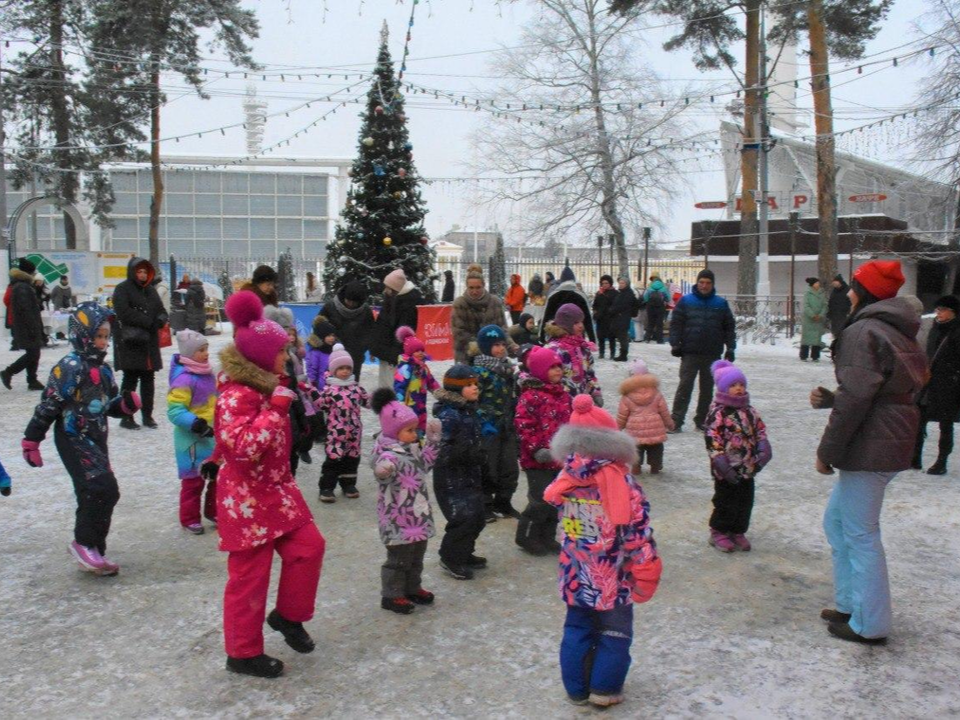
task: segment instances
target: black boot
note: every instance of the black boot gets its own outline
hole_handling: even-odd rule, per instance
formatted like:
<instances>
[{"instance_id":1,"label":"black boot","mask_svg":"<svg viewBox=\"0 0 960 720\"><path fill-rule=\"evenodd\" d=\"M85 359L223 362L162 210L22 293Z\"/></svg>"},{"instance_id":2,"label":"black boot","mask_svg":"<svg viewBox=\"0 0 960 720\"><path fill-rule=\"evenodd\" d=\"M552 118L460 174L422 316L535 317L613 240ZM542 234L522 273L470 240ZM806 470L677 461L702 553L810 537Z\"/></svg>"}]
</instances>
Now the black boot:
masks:
<instances>
[{"instance_id":1,"label":"black boot","mask_svg":"<svg viewBox=\"0 0 960 720\"><path fill-rule=\"evenodd\" d=\"M27 388L31 391L41 391L45 389L45 386L36 379L31 379L33 380L28 380Z\"/></svg>"},{"instance_id":2,"label":"black boot","mask_svg":"<svg viewBox=\"0 0 960 720\"><path fill-rule=\"evenodd\" d=\"M923 470L922 457L922 448L915 451L913 458L911 462L911 468L917 470Z\"/></svg>"},{"instance_id":3,"label":"black boot","mask_svg":"<svg viewBox=\"0 0 960 720\"><path fill-rule=\"evenodd\" d=\"M5 370L0 371L0 381L6 389L11 390L12 388L11 379L12 377L8 369L3 369Z\"/></svg>"},{"instance_id":4,"label":"black boot","mask_svg":"<svg viewBox=\"0 0 960 720\"><path fill-rule=\"evenodd\" d=\"M538 528L533 524L529 518L522 515L519 521L515 538L516 544L525 551L533 555L540 556L547 554L548 550L543 545L540 540Z\"/></svg>"},{"instance_id":5,"label":"black boot","mask_svg":"<svg viewBox=\"0 0 960 720\"><path fill-rule=\"evenodd\" d=\"M304 628L302 623L290 621L282 617L276 609L272 610L267 619L267 623L272 629L281 633L289 646L299 653L311 653L315 648L314 642Z\"/></svg>"},{"instance_id":6,"label":"black boot","mask_svg":"<svg viewBox=\"0 0 960 720\"><path fill-rule=\"evenodd\" d=\"M934 464L926 472L927 474L934 475L945 475L947 471L947 467L946 465L948 456L941 453L938 456Z\"/></svg>"},{"instance_id":7,"label":"black boot","mask_svg":"<svg viewBox=\"0 0 960 720\"><path fill-rule=\"evenodd\" d=\"M280 676L283 672L284 667L282 662L265 654L263 654L249 658L237 658L227 657L226 666L227 670L236 673L265 678L275 678Z\"/></svg>"},{"instance_id":8,"label":"black boot","mask_svg":"<svg viewBox=\"0 0 960 720\"><path fill-rule=\"evenodd\" d=\"M131 430L140 430L140 425L134 420L132 416L126 416L120 420L120 427Z\"/></svg>"}]
</instances>

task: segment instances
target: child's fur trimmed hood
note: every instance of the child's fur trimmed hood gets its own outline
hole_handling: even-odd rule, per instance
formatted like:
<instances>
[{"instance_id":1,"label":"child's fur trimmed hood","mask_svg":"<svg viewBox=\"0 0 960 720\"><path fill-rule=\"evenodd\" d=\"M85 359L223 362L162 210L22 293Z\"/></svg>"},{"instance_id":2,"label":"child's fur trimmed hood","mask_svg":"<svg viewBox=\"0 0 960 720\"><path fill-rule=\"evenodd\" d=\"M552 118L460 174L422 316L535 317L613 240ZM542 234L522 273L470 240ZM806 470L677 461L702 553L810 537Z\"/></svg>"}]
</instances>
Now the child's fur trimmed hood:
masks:
<instances>
[{"instance_id":1,"label":"child's fur trimmed hood","mask_svg":"<svg viewBox=\"0 0 960 720\"><path fill-rule=\"evenodd\" d=\"M279 380L276 375L262 369L241 355L234 344L230 344L220 352L219 356L221 364L221 370L230 380L250 387L269 396L279 384Z\"/></svg>"},{"instance_id":2,"label":"child's fur trimmed hood","mask_svg":"<svg viewBox=\"0 0 960 720\"><path fill-rule=\"evenodd\" d=\"M634 439L623 432L568 424L561 427L551 442L551 454L557 462L563 463L571 453L590 458L606 459L631 465L637 461L637 451Z\"/></svg>"},{"instance_id":3,"label":"child's fur trimmed hood","mask_svg":"<svg viewBox=\"0 0 960 720\"><path fill-rule=\"evenodd\" d=\"M568 331L561 327L551 320L544 327L544 334L551 339L558 339L570 334Z\"/></svg>"},{"instance_id":4,"label":"child's fur trimmed hood","mask_svg":"<svg viewBox=\"0 0 960 720\"><path fill-rule=\"evenodd\" d=\"M438 403L444 403L468 409L477 407L477 403L473 402L467 401L460 392L447 390L441 387L434 391L433 394ZM435 404L434 408L438 407Z\"/></svg>"},{"instance_id":5,"label":"child's fur trimmed hood","mask_svg":"<svg viewBox=\"0 0 960 720\"><path fill-rule=\"evenodd\" d=\"M631 376L622 381L619 388L620 394L625 396L635 391L650 388L655 389L659 387L659 380L653 374L640 374Z\"/></svg>"}]
</instances>

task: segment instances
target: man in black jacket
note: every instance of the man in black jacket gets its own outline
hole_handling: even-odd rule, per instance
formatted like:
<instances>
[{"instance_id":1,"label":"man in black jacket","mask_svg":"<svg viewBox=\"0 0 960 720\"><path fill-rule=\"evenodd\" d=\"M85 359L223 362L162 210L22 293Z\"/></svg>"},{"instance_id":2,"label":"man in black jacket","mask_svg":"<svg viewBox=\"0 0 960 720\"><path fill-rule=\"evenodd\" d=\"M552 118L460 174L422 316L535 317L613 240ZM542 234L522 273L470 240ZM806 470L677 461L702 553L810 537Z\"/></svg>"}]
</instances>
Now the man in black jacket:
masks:
<instances>
[{"instance_id":1,"label":"man in black jacket","mask_svg":"<svg viewBox=\"0 0 960 720\"><path fill-rule=\"evenodd\" d=\"M841 274L837 274L831 283L832 289L828 299L827 314L831 332L835 338L839 337L840 333L845 325L851 310L851 302L848 296L849 287Z\"/></svg>"},{"instance_id":2,"label":"man in black jacket","mask_svg":"<svg viewBox=\"0 0 960 720\"><path fill-rule=\"evenodd\" d=\"M699 374L699 395L694 421L697 428L702 429L712 399L714 383L711 371L711 364L723 355L730 363L735 360L736 338L734 317L727 301L717 295L714 286L714 274L708 268L698 273L696 289L680 299L671 317L669 338L673 356L681 358L680 379L674 399L672 415L676 428L675 432L679 432L684 422L691 398L694 382Z\"/></svg>"},{"instance_id":3,"label":"man in black jacket","mask_svg":"<svg viewBox=\"0 0 960 720\"><path fill-rule=\"evenodd\" d=\"M612 359L618 362L626 362L628 358L629 345L630 341L629 332L630 324L637 312L638 300L626 278L620 277L618 281L617 295L611 304L609 317L610 331L620 346L619 354L615 357L611 346L611 353Z\"/></svg>"},{"instance_id":4,"label":"man in black jacket","mask_svg":"<svg viewBox=\"0 0 960 720\"><path fill-rule=\"evenodd\" d=\"M20 258L17 267L10 270L12 324L11 329L15 349L23 350L24 354L0 373L0 381L8 389L12 389L11 378L23 370L27 371L27 386L29 390L44 390L44 385L38 381L37 375L41 349L45 341L40 302L33 286L35 265L25 258Z\"/></svg>"}]
</instances>

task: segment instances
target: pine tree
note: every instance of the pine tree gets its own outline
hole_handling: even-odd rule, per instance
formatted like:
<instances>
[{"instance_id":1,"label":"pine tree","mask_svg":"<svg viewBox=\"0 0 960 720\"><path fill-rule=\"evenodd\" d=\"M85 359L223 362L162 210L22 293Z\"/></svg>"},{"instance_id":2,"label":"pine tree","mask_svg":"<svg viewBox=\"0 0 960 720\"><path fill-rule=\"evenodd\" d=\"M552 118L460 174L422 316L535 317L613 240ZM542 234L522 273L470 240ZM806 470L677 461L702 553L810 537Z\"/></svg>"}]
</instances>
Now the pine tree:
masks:
<instances>
[{"instance_id":1,"label":"pine tree","mask_svg":"<svg viewBox=\"0 0 960 720\"><path fill-rule=\"evenodd\" d=\"M279 255L277 268L278 276L277 290L279 299L283 302L296 302L296 291L294 275L293 258L289 248Z\"/></svg>"},{"instance_id":2,"label":"pine tree","mask_svg":"<svg viewBox=\"0 0 960 720\"><path fill-rule=\"evenodd\" d=\"M327 293L332 296L349 281L357 280L363 283L372 295L381 291L383 278L399 266L421 292L427 302L436 302L434 266L435 253L427 244L428 240L423 224L426 211L418 186L419 180L413 161L412 145L409 141L403 98L387 45L387 30L384 24L378 58L359 135L358 154L351 171L352 183L335 237L328 247L323 278Z\"/></svg>"},{"instance_id":3,"label":"pine tree","mask_svg":"<svg viewBox=\"0 0 960 720\"><path fill-rule=\"evenodd\" d=\"M498 233L496 239L495 253L490 257L489 264L489 292L496 297L503 297L506 293L508 286L506 275L506 262L503 239L502 235Z\"/></svg>"},{"instance_id":4,"label":"pine tree","mask_svg":"<svg viewBox=\"0 0 960 720\"><path fill-rule=\"evenodd\" d=\"M233 293L233 284L226 268L224 268L219 274L217 282L223 294L223 300L226 301Z\"/></svg>"}]
</instances>

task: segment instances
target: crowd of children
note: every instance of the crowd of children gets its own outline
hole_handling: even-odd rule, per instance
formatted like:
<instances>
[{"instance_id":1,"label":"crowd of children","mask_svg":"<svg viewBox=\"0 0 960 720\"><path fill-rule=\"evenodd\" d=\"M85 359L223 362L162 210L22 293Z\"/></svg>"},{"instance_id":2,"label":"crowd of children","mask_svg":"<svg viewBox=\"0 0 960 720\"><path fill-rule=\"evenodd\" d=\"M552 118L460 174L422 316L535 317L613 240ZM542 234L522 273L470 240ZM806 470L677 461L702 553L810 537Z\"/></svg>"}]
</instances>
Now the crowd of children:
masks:
<instances>
[{"instance_id":1,"label":"crowd of children","mask_svg":"<svg viewBox=\"0 0 960 720\"><path fill-rule=\"evenodd\" d=\"M192 534L204 533L204 518L218 530L220 549L229 553L224 603L224 632L228 670L263 677L278 677L284 665L263 653L263 621L299 653L315 647L303 624L312 617L325 544L294 477L299 462L310 463L311 443L323 441L325 456L319 478L319 501L333 504L338 484L346 498L359 498L358 471L362 455L362 408L371 408L379 419L380 431L368 457L378 486L377 518L387 557L381 569L381 608L405 615L435 599L421 584L427 541L436 534L429 487L446 522L438 551L441 568L455 578L467 581L488 564L476 548L487 521L517 518L516 545L533 555L559 554L561 597L568 607L561 653L562 680L572 702L607 706L621 701L632 635L632 603L648 601L658 584L660 565L649 522L649 505L637 480L645 461L652 475L663 470L666 433L674 426L656 379L642 361L636 361L621 385L616 419L606 410L580 308L564 304L546 329L547 345L525 344L517 360L507 357L507 336L499 325L483 326L470 350L470 364L454 364L437 383L430 370L424 346L408 326L395 333L402 346L392 387L369 394L356 380L353 357L338 343L335 328L319 315L304 347L289 311L265 310L256 295L242 290L228 300L225 311L234 328L233 342L220 353L220 374L213 372L207 338L189 329L176 334L178 350L171 361L168 406L180 484L180 524ZM72 553L82 568L99 575L115 575L120 568L105 556L111 516L120 494L107 452L107 416L129 416L140 406L136 393L120 393L105 359L112 313L95 303L81 303L69 321L72 351L55 366L21 444L28 464L41 467L40 444L53 424L55 445L74 483L78 506ZM724 552L751 549L746 537L753 501L754 476L771 460L771 449L762 420L750 403L743 372L721 360L713 368L717 391L704 432L715 489L709 543ZM265 613L273 551L283 561L275 609ZM521 467L527 478L527 506L519 513L512 504ZM9 494L9 478L0 466L0 493ZM427 393L434 394L433 419L428 420Z\"/></svg>"}]
</instances>

